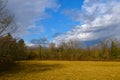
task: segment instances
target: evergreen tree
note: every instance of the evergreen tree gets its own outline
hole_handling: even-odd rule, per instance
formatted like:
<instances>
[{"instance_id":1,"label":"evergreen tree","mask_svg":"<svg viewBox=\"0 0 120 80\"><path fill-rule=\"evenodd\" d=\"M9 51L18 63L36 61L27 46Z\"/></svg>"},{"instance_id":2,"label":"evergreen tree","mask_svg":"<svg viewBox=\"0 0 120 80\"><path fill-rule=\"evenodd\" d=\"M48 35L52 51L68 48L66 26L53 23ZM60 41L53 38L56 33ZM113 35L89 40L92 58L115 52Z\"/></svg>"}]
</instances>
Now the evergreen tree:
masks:
<instances>
[{"instance_id":1,"label":"evergreen tree","mask_svg":"<svg viewBox=\"0 0 120 80\"><path fill-rule=\"evenodd\" d=\"M7 64L13 63L14 61L15 54L13 53L15 53L14 50L15 52L16 40L12 38L11 34L7 34L6 36L2 37L0 37L0 64L4 65Z\"/></svg>"},{"instance_id":2,"label":"evergreen tree","mask_svg":"<svg viewBox=\"0 0 120 80\"><path fill-rule=\"evenodd\" d=\"M17 52L18 56L18 60L21 60L22 58L22 60L25 59L26 59L26 47L23 39L20 39L18 42L18 54Z\"/></svg>"},{"instance_id":3,"label":"evergreen tree","mask_svg":"<svg viewBox=\"0 0 120 80\"><path fill-rule=\"evenodd\" d=\"M117 45L114 41L112 41L111 46L111 58L115 58L113 59L118 58L119 54L119 51Z\"/></svg>"}]
</instances>

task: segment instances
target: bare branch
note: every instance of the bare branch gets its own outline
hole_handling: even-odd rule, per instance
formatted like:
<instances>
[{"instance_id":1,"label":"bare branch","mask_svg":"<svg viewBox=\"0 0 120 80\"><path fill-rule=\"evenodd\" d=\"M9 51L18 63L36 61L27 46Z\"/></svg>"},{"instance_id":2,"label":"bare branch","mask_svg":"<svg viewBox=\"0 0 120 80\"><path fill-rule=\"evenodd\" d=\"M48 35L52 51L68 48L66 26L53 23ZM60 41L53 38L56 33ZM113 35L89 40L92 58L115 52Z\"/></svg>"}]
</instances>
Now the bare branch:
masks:
<instances>
[{"instance_id":1,"label":"bare branch","mask_svg":"<svg viewBox=\"0 0 120 80\"><path fill-rule=\"evenodd\" d=\"M1 0L0 1L0 36L3 36L9 33L12 33L16 31L17 27L17 26L14 20L14 16L8 12L10 11L6 9L7 1Z\"/></svg>"}]
</instances>

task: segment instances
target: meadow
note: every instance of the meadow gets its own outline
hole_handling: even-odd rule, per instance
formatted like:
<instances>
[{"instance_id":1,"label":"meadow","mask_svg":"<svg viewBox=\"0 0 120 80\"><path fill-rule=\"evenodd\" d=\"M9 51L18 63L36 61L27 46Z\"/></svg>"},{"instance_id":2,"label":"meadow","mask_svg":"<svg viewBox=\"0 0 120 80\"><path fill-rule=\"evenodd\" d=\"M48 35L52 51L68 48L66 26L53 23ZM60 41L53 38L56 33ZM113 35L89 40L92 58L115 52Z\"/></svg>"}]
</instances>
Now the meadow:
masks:
<instances>
[{"instance_id":1,"label":"meadow","mask_svg":"<svg viewBox=\"0 0 120 80\"><path fill-rule=\"evenodd\" d=\"M0 73L0 80L119 80L120 78L120 62L110 62L94 61L40 61L35 60L31 61L23 61L17 62L17 64L13 69L13 67L9 70L1 72Z\"/></svg>"}]
</instances>

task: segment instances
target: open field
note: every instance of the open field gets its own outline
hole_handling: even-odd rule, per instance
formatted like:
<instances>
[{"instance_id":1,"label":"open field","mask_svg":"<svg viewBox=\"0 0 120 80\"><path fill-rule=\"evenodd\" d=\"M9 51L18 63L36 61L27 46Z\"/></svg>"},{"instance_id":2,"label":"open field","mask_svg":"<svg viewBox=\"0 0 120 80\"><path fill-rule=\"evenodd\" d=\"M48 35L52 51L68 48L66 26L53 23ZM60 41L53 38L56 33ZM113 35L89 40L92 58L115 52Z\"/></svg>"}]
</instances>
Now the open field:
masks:
<instances>
[{"instance_id":1,"label":"open field","mask_svg":"<svg viewBox=\"0 0 120 80\"><path fill-rule=\"evenodd\" d=\"M19 65L10 70L5 72L1 72L0 75L0 80L120 80L120 62L102 62L86 61L23 61L19 62Z\"/></svg>"}]
</instances>

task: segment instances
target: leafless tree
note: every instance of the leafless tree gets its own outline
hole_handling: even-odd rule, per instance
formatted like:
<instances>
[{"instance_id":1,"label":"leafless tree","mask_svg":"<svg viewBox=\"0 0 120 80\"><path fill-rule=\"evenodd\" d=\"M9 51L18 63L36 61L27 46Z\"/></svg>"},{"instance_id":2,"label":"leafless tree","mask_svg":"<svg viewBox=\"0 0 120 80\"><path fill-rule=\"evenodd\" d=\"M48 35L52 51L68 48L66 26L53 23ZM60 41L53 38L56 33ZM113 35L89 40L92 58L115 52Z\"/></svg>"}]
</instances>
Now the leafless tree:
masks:
<instances>
[{"instance_id":1,"label":"leafless tree","mask_svg":"<svg viewBox=\"0 0 120 80\"><path fill-rule=\"evenodd\" d=\"M7 5L7 1L5 0L0 0L0 36L3 36L9 33L14 33L16 31L17 27L16 23L15 25L14 17L6 7Z\"/></svg>"}]
</instances>

